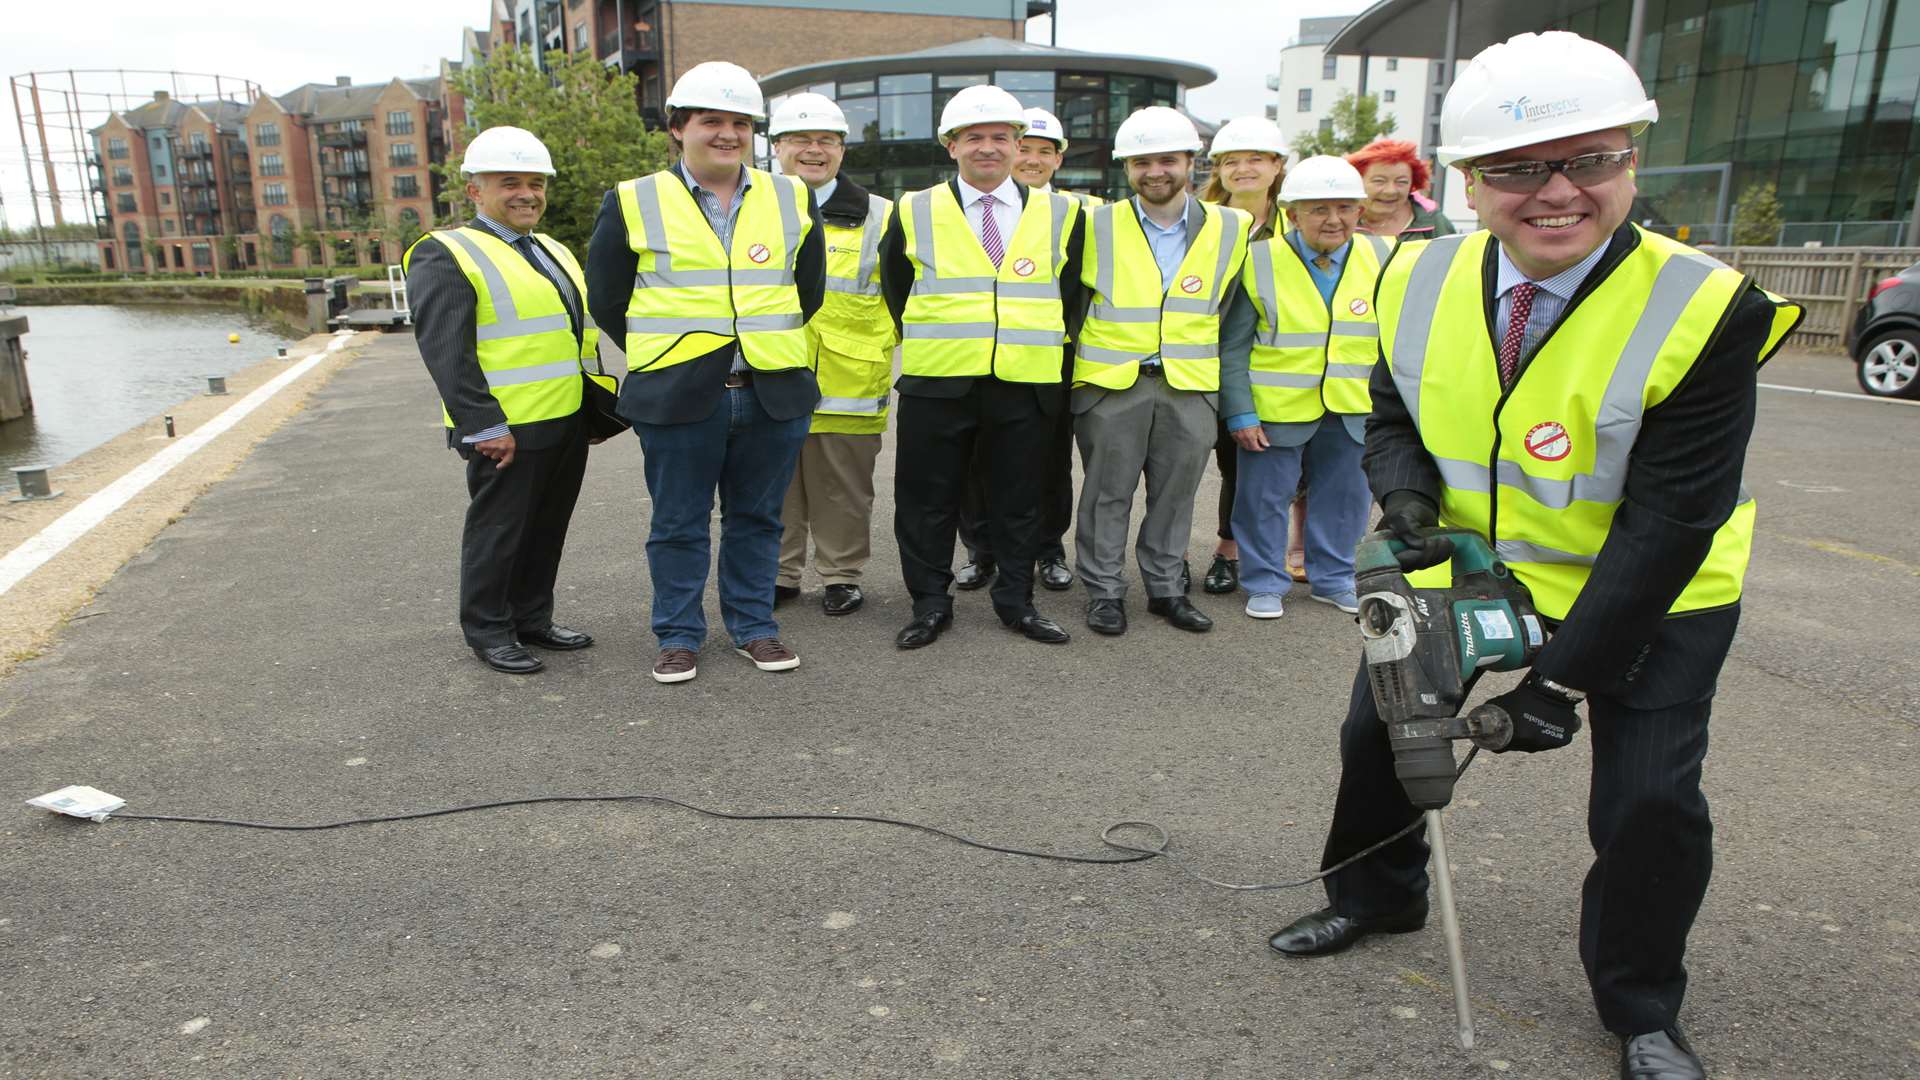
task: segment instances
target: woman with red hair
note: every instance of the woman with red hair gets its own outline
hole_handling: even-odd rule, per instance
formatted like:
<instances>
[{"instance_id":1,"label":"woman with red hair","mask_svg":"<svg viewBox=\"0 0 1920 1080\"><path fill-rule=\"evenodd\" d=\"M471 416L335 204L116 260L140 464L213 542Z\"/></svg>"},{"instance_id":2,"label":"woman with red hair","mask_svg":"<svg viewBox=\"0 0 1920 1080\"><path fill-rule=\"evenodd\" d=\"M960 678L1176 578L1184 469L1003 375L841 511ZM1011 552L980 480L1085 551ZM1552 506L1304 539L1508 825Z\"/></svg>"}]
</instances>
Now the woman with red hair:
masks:
<instances>
[{"instance_id":1,"label":"woman with red hair","mask_svg":"<svg viewBox=\"0 0 1920 1080\"><path fill-rule=\"evenodd\" d=\"M1347 156L1346 160L1360 172L1366 185L1368 200L1363 207L1360 229L1365 232L1411 240L1423 240L1455 233L1454 227L1442 213L1425 209L1412 198L1413 194L1425 189L1431 178L1430 166L1419 156L1415 143L1399 140L1378 140Z\"/></svg>"}]
</instances>

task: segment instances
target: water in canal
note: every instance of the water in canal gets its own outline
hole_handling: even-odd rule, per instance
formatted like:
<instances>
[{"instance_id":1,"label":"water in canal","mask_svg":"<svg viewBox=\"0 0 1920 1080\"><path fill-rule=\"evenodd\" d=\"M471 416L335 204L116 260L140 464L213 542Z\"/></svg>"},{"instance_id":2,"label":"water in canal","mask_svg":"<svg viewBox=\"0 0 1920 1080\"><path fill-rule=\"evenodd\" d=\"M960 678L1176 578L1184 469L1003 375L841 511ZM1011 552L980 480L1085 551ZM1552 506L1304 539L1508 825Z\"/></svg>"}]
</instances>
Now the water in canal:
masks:
<instances>
[{"instance_id":1,"label":"water in canal","mask_svg":"<svg viewBox=\"0 0 1920 1080\"><path fill-rule=\"evenodd\" d=\"M0 470L16 465L60 465L207 390L207 375L227 375L274 355L277 347L298 338L270 319L243 312L204 306L168 305L65 305L16 308L30 323L24 342L34 413L22 419L0 423ZM10 487L9 475L0 471L0 487ZM240 344L228 344L230 333L240 334Z\"/></svg>"}]
</instances>

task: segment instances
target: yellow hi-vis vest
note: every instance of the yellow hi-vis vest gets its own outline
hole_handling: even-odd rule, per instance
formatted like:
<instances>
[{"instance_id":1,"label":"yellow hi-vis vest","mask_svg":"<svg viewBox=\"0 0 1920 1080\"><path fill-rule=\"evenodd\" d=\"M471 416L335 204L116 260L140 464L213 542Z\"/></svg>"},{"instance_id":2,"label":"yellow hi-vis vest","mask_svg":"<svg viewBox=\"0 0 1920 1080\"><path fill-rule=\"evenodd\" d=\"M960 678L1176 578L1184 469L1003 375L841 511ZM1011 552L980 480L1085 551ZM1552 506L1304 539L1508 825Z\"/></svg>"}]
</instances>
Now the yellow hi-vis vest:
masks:
<instances>
[{"instance_id":1,"label":"yellow hi-vis vest","mask_svg":"<svg viewBox=\"0 0 1920 1080\"><path fill-rule=\"evenodd\" d=\"M1136 382L1141 360L1158 354L1168 385L1184 391L1218 391L1220 310L1228 289L1236 282L1246 251L1251 219L1245 212L1196 200L1189 205L1201 209L1203 219L1172 281L1164 283L1132 200L1102 205L1089 213L1080 279L1095 293L1076 347L1073 383L1123 390Z\"/></svg>"},{"instance_id":2,"label":"yellow hi-vis vest","mask_svg":"<svg viewBox=\"0 0 1920 1080\"><path fill-rule=\"evenodd\" d=\"M821 395L809 430L816 433L878 434L885 431L893 361L899 335L881 292L878 249L892 205L888 199L869 194L867 216L859 229L825 223L827 289L822 307L807 324L810 351Z\"/></svg>"},{"instance_id":3,"label":"yellow hi-vis vest","mask_svg":"<svg viewBox=\"0 0 1920 1080\"><path fill-rule=\"evenodd\" d=\"M1329 412L1362 416L1372 411L1368 384L1379 353L1379 330L1372 302L1380 273L1391 253L1391 243L1381 236L1354 234L1330 303L1324 300L1306 262L1291 240L1282 234L1253 244L1243 272L1243 286L1254 304L1257 324L1249 371L1254 404L1260 420L1269 423L1310 422Z\"/></svg>"},{"instance_id":4,"label":"yellow hi-vis vest","mask_svg":"<svg viewBox=\"0 0 1920 1080\"><path fill-rule=\"evenodd\" d=\"M1521 366L1510 390L1501 391L1484 295L1491 234L1485 231L1403 244L1382 273L1377 299L1383 358L1442 479L1441 523L1470 528L1489 538L1545 616L1564 618L1584 586L1622 500L1629 463L1645 412L1668 398L1715 341L1725 316L1751 285L1747 278L1699 251L1635 227L1637 246L1565 314ZM1750 550L1756 506L1744 489L1740 501L1671 611L1677 613L1724 607L1739 599ZM1765 294L1776 305L1773 326L1759 359L1763 364L1802 318L1802 309L1781 297ZM1418 586L1445 585L1449 571L1443 566L1414 575Z\"/></svg>"},{"instance_id":5,"label":"yellow hi-vis vest","mask_svg":"<svg viewBox=\"0 0 1920 1080\"><path fill-rule=\"evenodd\" d=\"M1011 383L1059 383L1066 334L1059 276L1067 257L1067 240L1079 203L1069 195L1029 191L1014 234L1006 239L1003 261L997 270L982 246L950 184L943 184L904 196L899 210L905 253L914 270L914 281L902 319L902 374L920 377L992 376Z\"/></svg>"},{"instance_id":6,"label":"yellow hi-vis vest","mask_svg":"<svg viewBox=\"0 0 1920 1080\"><path fill-rule=\"evenodd\" d=\"M511 426L567 417L580 409L584 360L597 355L598 330L587 319L578 342L574 337L567 308L558 288L513 247L486 229L465 226L430 233L414 243L403 256L403 271L409 269L412 253L422 242L437 241L449 251L471 285L476 296L476 355L489 389ZM533 236L570 280L584 308L586 287L581 268L565 245L545 234ZM443 405L443 422L448 429L456 426Z\"/></svg>"},{"instance_id":7,"label":"yellow hi-vis vest","mask_svg":"<svg viewBox=\"0 0 1920 1080\"><path fill-rule=\"evenodd\" d=\"M747 168L748 187L733 228L731 251L723 249L708 219L679 175L669 170L622 182L616 187L630 246L639 258L627 312L625 344L629 370L659 369L702 357L736 339L747 363L756 370L775 371L807 366L808 349L795 278L795 260L811 224L806 186L790 178Z\"/></svg>"}]
</instances>

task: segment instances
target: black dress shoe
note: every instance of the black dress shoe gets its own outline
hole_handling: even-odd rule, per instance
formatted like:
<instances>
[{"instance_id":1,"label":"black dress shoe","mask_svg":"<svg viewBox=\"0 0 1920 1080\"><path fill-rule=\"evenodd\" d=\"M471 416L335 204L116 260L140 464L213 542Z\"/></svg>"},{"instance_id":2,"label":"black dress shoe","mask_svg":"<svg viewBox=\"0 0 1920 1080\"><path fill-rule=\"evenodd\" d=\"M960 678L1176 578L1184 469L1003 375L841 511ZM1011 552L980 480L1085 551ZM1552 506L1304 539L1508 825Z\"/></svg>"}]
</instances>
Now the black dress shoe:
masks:
<instances>
[{"instance_id":1,"label":"black dress shoe","mask_svg":"<svg viewBox=\"0 0 1920 1080\"><path fill-rule=\"evenodd\" d=\"M848 584L833 584L826 586L823 601L823 609L826 614L836 616L852 613L862 606L864 599L862 591L858 585Z\"/></svg>"},{"instance_id":2,"label":"black dress shoe","mask_svg":"<svg viewBox=\"0 0 1920 1080\"><path fill-rule=\"evenodd\" d=\"M1693 1051L1683 1032L1676 1027L1655 1032L1623 1038L1620 1071L1621 1080L1705 1080L1704 1066Z\"/></svg>"},{"instance_id":3,"label":"black dress shoe","mask_svg":"<svg viewBox=\"0 0 1920 1080\"><path fill-rule=\"evenodd\" d=\"M595 643L591 635L558 625L550 625L545 629L537 631L519 631L517 636L522 645L532 645L554 651L568 651L586 648Z\"/></svg>"},{"instance_id":4,"label":"black dress shoe","mask_svg":"<svg viewBox=\"0 0 1920 1080\"><path fill-rule=\"evenodd\" d=\"M488 648L474 647L473 651L480 660L494 670L512 674L530 674L543 670L544 663L532 655L520 642L512 642L507 644Z\"/></svg>"},{"instance_id":5,"label":"black dress shoe","mask_svg":"<svg viewBox=\"0 0 1920 1080\"><path fill-rule=\"evenodd\" d=\"M896 645L902 649L916 649L932 644L951 623L951 614L945 611L935 611L915 616L896 636Z\"/></svg>"},{"instance_id":6,"label":"black dress shoe","mask_svg":"<svg viewBox=\"0 0 1920 1080\"><path fill-rule=\"evenodd\" d=\"M1088 627L1096 633L1111 636L1123 635L1127 629L1127 618L1123 601L1119 598L1101 598L1088 601L1086 620Z\"/></svg>"},{"instance_id":7,"label":"black dress shoe","mask_svg":"<svg viewBox=\"0 0 1920 1080\"><path fill-rule=\"evenodd\" d=\"M1357 919L1337 914L1329 907L1302 917L1272 936L1268 943L1276 952L1295 957L1313 957L1334 954L1345 950L1372 933L1409 933L1423 928L1428 914L1428 906L1424 897L1399 913L1383 919Z\"/></svg>"},{"instance_id":8,"label":"black dress shoe","mask_svg":"<svg viewBox=\"0 0 1920 1080\"><path fill-rule=\"evenodd\" d=\"M1009 629L1018 631L1031 640L1049 644L1061 644L1070 641L1070 635L1058 623L1036 612L1024 615L1017 620L1005 624Z\"/></svg>"},{"instance_id":9,"label":"black dress shoe","mask_svg":"<svg viewBox=\"0 0 1920 1080\"><path fill-rule=\"evenodd\" d=\"M774 594L774 603L776 607L799 597L801 590L798 586L775 585Z\"/></svg>"},{"instance_id":10,"label":"black dress shoe","mask_svg":"<svg viewBox=\"0 0 1920 1080\"><path fill-rule=\"evenodd\" d=\"M1037 577L1043 587L1051 591L1063 591L1071 587L1075 579L1074 575L1061 558L1049 558L1041 561Z\"/></svg>"},{"instance_id":11,"label":"black dress shoe","mask_svg":"<svg viewBox=\"0 0 1920 1080\"><path fill-rule=\"evenodd\" d=\"M1234 592L1239 586L1239 568L1237 559L1231 559L1217 553L1210 568L1203 581L1204 592L1211 594L1224 594Z\"/></svg>"},{"instance_id":12,"label":"black dress shoe","mask_svg":"<svg viewBox=\"0 0 1920 1080\"><path fill-rule=\"evenodd\" d=\"M997 570L994 560L988 560L970 561L956 571L954 579L956 588L967 591L977 590L988 585Z\"/></svg>"},{"instance_id":13,"label":"black dress shoe","mask_svg":"<svg viewBox=\"0 0 1920 1080\"><path fill-rule=\"evenodd\" d=\"M1196 607L1184 596L1149 598L1147 606L1149 613L1165 617L1170 624L1177 628L1194 632L1204 632L1213 629L1213 621Z\"/></svg>"}]
</instances>

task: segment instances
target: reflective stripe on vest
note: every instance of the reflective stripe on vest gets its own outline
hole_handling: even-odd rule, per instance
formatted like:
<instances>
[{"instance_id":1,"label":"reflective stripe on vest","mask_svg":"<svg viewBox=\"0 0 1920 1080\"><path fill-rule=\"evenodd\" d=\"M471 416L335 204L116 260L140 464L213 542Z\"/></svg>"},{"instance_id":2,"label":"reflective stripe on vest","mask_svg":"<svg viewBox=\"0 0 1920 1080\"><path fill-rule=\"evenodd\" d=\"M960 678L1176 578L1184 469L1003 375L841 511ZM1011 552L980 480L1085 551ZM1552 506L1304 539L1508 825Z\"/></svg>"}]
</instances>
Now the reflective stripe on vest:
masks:
<instances>
[{"instance_id":1,"label":"reflective stripe on vest","mask_svg":"<svg viewBox=\"0 0 1920 1080\"><path fill-rule=\"evenodd\" d=\"M813 411L818 415L876 418L875 431L883 431L892 374L892 353L899 340L895 324L881 294L878 249L893 204L878 195L869 195L867 215L858 229L825 224L827 291L822 307L808 324L811 353L821 396Z\"/></svg>"},{"instance_id":2,"label":"reflective stripe on vest","mask_svg":"<svg viewBox=\"0 0 1920 1080\"><path fill-rule=\"evenodd\" d=\"M1103 205L1090 212L1082 262L1082 282L1095 291L1077 347L1073 372L1074 383L1122 390L1137 381L1140 361L1158 354L1168 385L1188 392L1219 390L1219 313L1228 289L1236 282L1246 253L1250 216L1243 211L1195 200L1203 218L1171 282L1164 282L1132 200Z\"/></svg>"},{"instance_id":3,"label":"reflective stripe on vest","mask_svg":"<svg viewBox=\"0 0 1920 1080\"><path fill-rule=\"evenodd\" d=\"M1403 244L1382 275L1379 293L1382 346L1390 372L1442 480L1442 522L1481 531L1531 591L1537 608L1551 618L1564 618L1581 591L1624 497L1632 453L1647 410L1667 399L1716 340L1727 313L1751 285L1742 275L1698 251L1634 227L1638 244L1566 313L1522 365L1513 386L1503 394L1486 319L1483 277L1491 236L1485 232ZM1719 607L1738 601L1750 549L1755 506L1744 487L1730 517L1715 534L1710 552L1673 606L1674 613ZM1777 312L1759 362L1771 356L1802 315L1798 306L1766 293ZM1445 582L1445 569L1416 574L1416 585Z\"/></svg>"},{"instance_id":4,"label":"reflective stripe on vest","mask_svg":"<svg viewBox=\"0 0 1920 1080\"><path fill-rule=\"evenodd\" d=\"M665 171L623 182L616 188L631 248L638 256L634 287L628 303L625 343L629 370L667 367L703 356L737 338L742 355L754 369L773 371L805 366L809 353L794 275L797 253L811 225L805 187L788 177L748 169L746 190L733 228L731 250L723 250L708 219L679 175Z\"/></svg>"},{"instance_id":5,"label":"reflective stripe on vest","mask_svg":"<svg viewBox=\"0 0 1920 1080\"><path fill-rule=\"evenodd\" d=\"M1261 421L1274 423L1309 422L1329 412L1362 416L1372 411L1368 385L1378 354L1378 327L1373 309L1373 294L1381 269L1392 252L1387 239L1369 234L1354 234L1330 303L1323 296L1305 261L1289 239L1279 235L1251 245L1242 282L1256 309L1256 333L1249 364L1254 404Z\"/></svg>"},{"instance_id":6,"label":"reflective stripe on vest","mask_svg":"<svg viewBox=\"0 0 1920 1080\"><path fill-rule=\"evenodd\" d=\"M950 184L905 195L900 213L905 253L914 270L914 281L902 319L902 374L924 377L993 376L1008 382L1059 383L1066 332L1058 278L1066 260L1066 239L1079 202L1062 193L1030 191L998 270L987 256Z\"/></svg>"},{"instance_id":7,"label":"reflective stripe on vest","mask_svg":"<svg viewBox=\"0 0 1920 1080\"><path fill-rule=\"evenodd\" d=\"M583 360L596 355L598 332L588 320L577 341L559 288L512 246L488 230L467 226L429 233L413 246L431 239L447 248L475 293L476 356L487 386L512 426L569 416L579 409L582 393ZM579 265L565 246L543 234L534 236L584 301L586 286ZM456 426L443 404L443 423L449 428ZM403 268L409 268L413 247L403 257Z\"/></svg>"}]
</instances>

